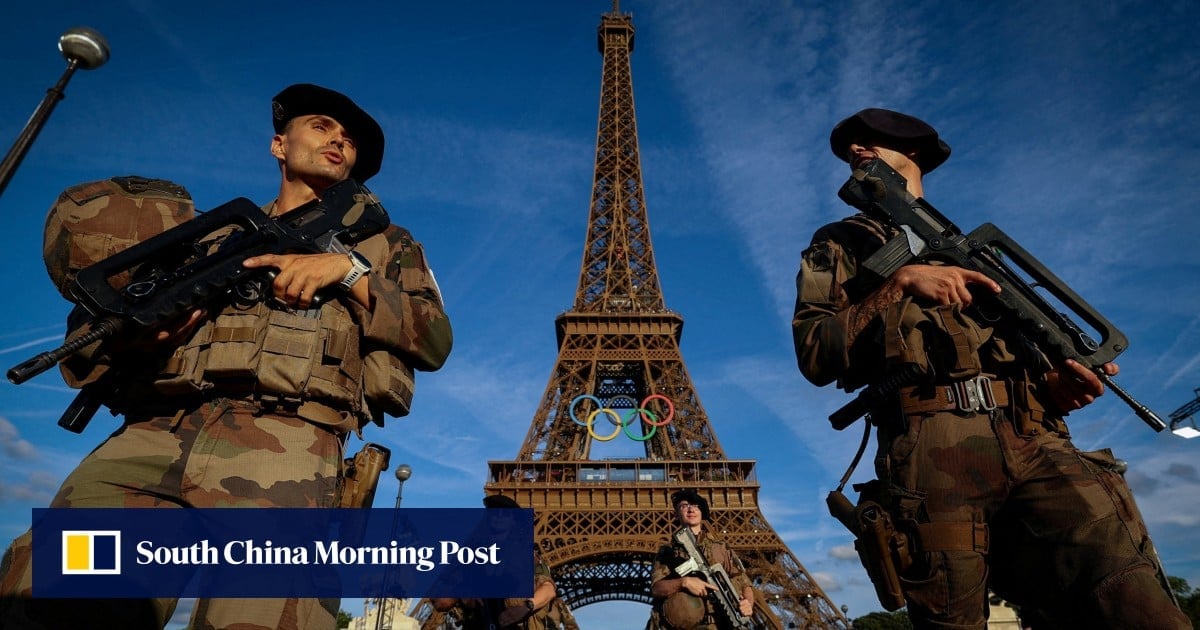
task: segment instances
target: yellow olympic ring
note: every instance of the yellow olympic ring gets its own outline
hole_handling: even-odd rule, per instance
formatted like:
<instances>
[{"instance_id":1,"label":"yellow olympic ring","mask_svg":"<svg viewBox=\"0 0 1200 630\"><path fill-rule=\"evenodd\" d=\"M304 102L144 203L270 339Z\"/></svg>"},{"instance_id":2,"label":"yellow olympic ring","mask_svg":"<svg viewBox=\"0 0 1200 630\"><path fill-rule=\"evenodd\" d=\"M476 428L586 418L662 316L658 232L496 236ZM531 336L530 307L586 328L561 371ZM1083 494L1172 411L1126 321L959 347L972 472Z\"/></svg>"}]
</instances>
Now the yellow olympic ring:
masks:
<instances>
[{"instance_id":1,"label":"yellow olympic ring","mask_svg":"<svg viewBox=\"0 0 1200 630\"><path fill-rule=\"evenodd\" d=\"M621 423L621 419L612 409L602 408L594 411L589 414L587 420L587 428L590 436L599 441L610 441L616 438L619 433L626 427ZM594 430L594 425L596 416L601 413L607 413L617 418L618 423L614 432L610 435L606 437L602 437L596 434Z\"/></svg>"}]
</instances>

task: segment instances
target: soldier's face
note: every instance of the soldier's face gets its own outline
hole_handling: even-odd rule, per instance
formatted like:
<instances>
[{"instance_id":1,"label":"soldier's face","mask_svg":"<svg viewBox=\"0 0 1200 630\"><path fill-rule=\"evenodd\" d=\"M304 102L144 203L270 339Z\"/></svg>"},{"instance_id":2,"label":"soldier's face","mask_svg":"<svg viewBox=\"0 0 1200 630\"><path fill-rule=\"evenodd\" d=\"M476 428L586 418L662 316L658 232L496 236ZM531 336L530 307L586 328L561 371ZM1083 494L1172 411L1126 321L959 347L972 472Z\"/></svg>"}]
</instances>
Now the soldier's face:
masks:
<instances>
[{"instance_id":1,"label":"soldier's face","mask_svg":"<svg viewBox=\"0 0 1200 630\"><path fill-rule=\"evenodd\" d=\"M860 167L867 162L873 159L881 159L891 167L898 172L903 172L906 168L916 165L913 161L915 154L911 156L896 150L883 146L876 141L868 139L861 139L850 144L847 150L847 160L852 170Z\"/></svg>"},{"instance_id":2,"label":"soldier's face","mask_svg":"<svg viewBox=\"0 0 1200 630\"><path fill-rule=\"evenodd\" d=\"M342 125L332 118L320 114L295 117L282 132L272 138L271 153L283 162L285 179L302 179L319 189L347 178L356 161L357 153L355 142Z\"/></svg>"},{"instance_id":3,"label":"soldier's face","mask_svg":"<svg viewBox=\"0 0 1200 630\"><path fill-rule=\"evenodd\" d=\"M692 504L685 501L680 503L676 507L676 514L679 521L682 525L693 526L697 525L702 522L703 514L700 506L696 504Z\"/></svg>"}]
</instances>

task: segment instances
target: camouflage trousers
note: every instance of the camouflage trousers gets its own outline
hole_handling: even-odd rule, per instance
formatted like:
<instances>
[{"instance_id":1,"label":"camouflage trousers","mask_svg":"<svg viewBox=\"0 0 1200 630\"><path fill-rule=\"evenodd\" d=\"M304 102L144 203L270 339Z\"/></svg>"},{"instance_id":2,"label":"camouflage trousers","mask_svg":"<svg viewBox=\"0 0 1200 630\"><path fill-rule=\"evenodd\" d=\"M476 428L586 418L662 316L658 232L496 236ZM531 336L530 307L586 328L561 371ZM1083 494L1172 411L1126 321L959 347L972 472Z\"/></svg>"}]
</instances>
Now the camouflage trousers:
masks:
<instances>
[{"instance_id":1,"label":"camouflage trousers","mask_svg":"<svg viewBox=\"0 0 1200 630\"><path fill-rule=\"evenodd\" d=\"M334 433L294 417L255 414L249 404L218 399L174 416L129 414L124 425L86 457L64 482L50 507L144 508L335 507L342 442ZM109 628L162 628L174 613L177 599L134 599L76 600L31 598L32 580L31 535L28 531L13 542L0 565L0 627L12 629ZM189 628L332 630L335 626L339 600L291 599L202 599L197 601Z\"/></svg>"},{"instance_id":2,"label":"camouflage trousers","mask_svg":"<svg viewBox=\"0 0 1200 630\"><path fill-rule=\"evenodd\" d=\"M952 411L912 415L893 438L884 430L876 468L886 486L898 530L913 532L917 523L987 523L990 541L987 551L915 551L913 564L901 577L910 617L917 628L985 628L989 588L1015 604L1040 609L1059 628L1183 629L1192 627L1158 577L1158 559L1131 494L1109 451L1080 452L1065 435L1041 430L1027 436L1018 434L1004 409L991 413L961 415Z\"/></svg>"}]
</instances>

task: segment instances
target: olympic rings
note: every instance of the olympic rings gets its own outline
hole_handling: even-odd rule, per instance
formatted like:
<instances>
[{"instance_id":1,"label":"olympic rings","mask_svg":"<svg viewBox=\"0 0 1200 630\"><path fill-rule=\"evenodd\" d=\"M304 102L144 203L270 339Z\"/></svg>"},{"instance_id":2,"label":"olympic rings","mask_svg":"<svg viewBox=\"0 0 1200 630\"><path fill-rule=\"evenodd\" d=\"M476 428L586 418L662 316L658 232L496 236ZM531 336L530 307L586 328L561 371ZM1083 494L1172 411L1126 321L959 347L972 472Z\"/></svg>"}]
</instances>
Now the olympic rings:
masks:
<instances>
[{"instance_id":1,"label":"olympic rings","mask_svg":"<svg viewBox=\"0 0 1200 630\"><path fill-rule=\"evenodd\" d=\"M573 399L568 408L571 418L577 425L586 427L590 436L599 441L609 441L615 439L622 432L631 439L637 441L646 441L653 437L659 427L664 426L673 420L675 409L671 400L664 395L654 394L646 397L639 406L634 407L634 398L624 395L615 396L609 399L609 404L616 402L626 402L631 406L627 408L628 412L624 417L615 410L608 407L597 397L585 393ZM597 434L594 427L597 416L602 414L607 415L610 421L616 428L610 435L602 436ZM636 436L629 431L635 417L639 417L652 428L642 436ZM597 408L589 413L583 422L576 413L578 404L585 400L593 402ZM657 414L647 407L653 399L660 399L667 407L667 414L660 421Z\"/></svg>"}]
</instances>

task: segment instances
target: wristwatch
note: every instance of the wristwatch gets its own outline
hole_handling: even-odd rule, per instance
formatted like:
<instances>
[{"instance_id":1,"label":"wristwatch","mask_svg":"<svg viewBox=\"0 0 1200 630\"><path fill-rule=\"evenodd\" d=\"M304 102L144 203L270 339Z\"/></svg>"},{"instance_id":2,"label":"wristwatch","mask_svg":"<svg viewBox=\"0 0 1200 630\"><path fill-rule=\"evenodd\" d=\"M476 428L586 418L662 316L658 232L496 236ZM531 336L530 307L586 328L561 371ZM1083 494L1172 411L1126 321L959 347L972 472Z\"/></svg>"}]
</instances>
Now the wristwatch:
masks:
<instances>
[{"instance_id":1,"label":"wristwatch","mask_svg":"<svg viewBox=\"0 0 1200 630\"><path fill-rule=\"evenodd\" d=\"M339 286L343 289L349 291L356 282L372 269L369 260L362 254L356 251L352 251L348 254L352 267L344 278L340 281Z\"/></svg>"},{"instance_id":2,"label":"wristwatch","mask_svg":"<svg viewBox=\"0 0 1200 630\"><path fill-rule=\"evenodd\" d=\"M534 609L534 601L531 599L526 599L525 602L526 607L532 612Z\"/></svg>"}]
</instances>

